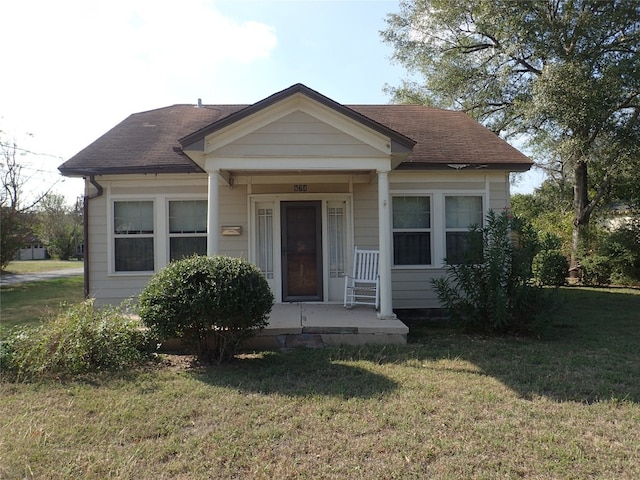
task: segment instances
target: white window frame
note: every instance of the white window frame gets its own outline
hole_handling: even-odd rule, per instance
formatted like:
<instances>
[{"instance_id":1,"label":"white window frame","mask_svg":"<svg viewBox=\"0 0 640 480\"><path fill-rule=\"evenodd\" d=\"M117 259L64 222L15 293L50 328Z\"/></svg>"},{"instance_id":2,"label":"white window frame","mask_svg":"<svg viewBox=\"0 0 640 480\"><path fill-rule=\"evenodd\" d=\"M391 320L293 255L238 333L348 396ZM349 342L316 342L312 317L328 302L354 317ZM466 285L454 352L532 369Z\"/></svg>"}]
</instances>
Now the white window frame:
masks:
<instances>
[{"instance_id":1,"label":"white window frame","mask_svg":"<svg viewBox=\"0 0 640 480\"><path fill-rule=\"evenodd\" d=\"M108 204L107 215L107 276L144 276L148 277L168 264L170 256L169 233L169 201L180 201L207 200L207 196L190 194L166 194L150 195L112 194L109 191L107 199ZM115 202L127 202L129 201L149 201L153 203L154 227L153 239L154 251L154 271L115 271L115 237L114 214Z\"/></svg>"},{"instance_id":2,"label":"white window frame","mask_svg":"<svg viewBox=\"0 0 640 480\"><path fill-rule=\"evenodd\" d=\"M327 274L329 278L343 278L347 267L347 250L346 246L348 241L347 232L347 222L348 214L346 201L339 201L326 200L326 214L327 218L326 222L327 240L327 264L328 262ZM341 262L341 268L332 268L332 253L336 256L337 263ZM335 232L332 228L333 226L332 218L336 218L336 222L340 221L341 225ZM336 211L340 209L340 214L336 214L332 215L332 209Z\"/></svg>"},{"instance_id":3,"label":"white window frame","mask_svg":"<svg viewBox=\"0 0 640 480\"><path fill-rule=\"evenodd\" d=\"M447 233L454 233L459 232L464 233L468 233L471 225L464 227L447 227L446 222L446 199L456 197L469 197L480 198L482 203L480 223L476 226L482 228L484 225L486 213L485 199L483 195L464 193L451 194L446 192L443 196L443 209L442 213L444 221L443 220L444 234L444 250L445 258L448 258L447 245Z\"/></svg>"},{"instance_id":4,"label":"white window frame","mask_svg":"<svg viewBox=\"0 0 640 480\"><path fill-rule=\"evenodd\" d=\"M108 226L109 236L108 249L109 275L126 276L137 276L142 275L147 276L154 273L157 269L158 262L157 253L157 243L158 229L156 210L157 204L156 199L148 196L142 197L122 196L124 197L113 197L109 199L109 211ZM117 238L151 238L153 242L153 256L154 270L116 271L116 257L115 246ZM117 234L115 230L115 207L116 203L123 203L126 202L150 202L152 205L153 219L153 233L149 234Z\"/></svg>"},{"instance_id":5,"label":"white window frame","mask_svg":"<svg viewBox=\"0 0 640 480\"><path fill-rule=\"evenodd\" d=\"M393 263L394 266L403 267L411 267L426 268L434 265L434 201L432 193L402 193L398 192L391 195L392 206L391 211L391 236L392 242L391 251L391 258L392 262L395 262L395 257L394 253L395 247L393 243L395 233L429 233L430 264L397 264ZM424 197L429 198L429 228L398 228L394 227L393 210L393 203L395 198L399 198L402 197Z\"/></svg>"},{"instance_id":6,"label":"white window frame","mask_svg":"<svg viewBox=\"0 0 640 480\"><path fill-rule=\"evenodd\" d=\"M170 202L194 202L198 201L207 203L207 199L200 197L166 197L165 209L166 215L166 231L167 235L166 256L167 263L171 261L171 238L185 238L204 237L206 240L208 236L207 227L205 226L205 232L183 233L172 233L170 226ZM205 223L206 221L206 215L205 217Z\"/></svg>"},{"instance_id":7,"label":"white window frame","mask_svg":"<svg viewBox=\"0 0 640 480\"><path fill-rule=\"evenodd\" d=\"M255 263L260 269L267 280L273 280L275 277L275 262L276 258L274 250L275 222L275 206L274 202L257 202L255 208L256 224L255 257ZM270 230L267 232L260 232L261 218L264 218ZM260 246L260 234L265 234L264 238L266 245ZM265 210L265 214L261 215L259 210ZM265 258L261 259L261 252Z\"/></svg>"},{"instance_id":8,"label":"white window frame","mask_svg":"<svg viewBox=\"0 0 640 480\"><path fill-rule=\"evenodd\" d=\"M450 196L469 196L482 198L483 218L483 226L485 221L489 200L489 193L488 188L484 190L472 189L466 190L462 189L432 190L420 190L410 189L406 190L394 189L390 191L391 202L394 197L425 196L431 196L431 252L432 256L430 265L392 265L392 270L428 270L441 269L445 267L446 245L445 212L445 197ZM391 234L391 239L393 242L393 234Z\"/></svg>"}]
</instances>

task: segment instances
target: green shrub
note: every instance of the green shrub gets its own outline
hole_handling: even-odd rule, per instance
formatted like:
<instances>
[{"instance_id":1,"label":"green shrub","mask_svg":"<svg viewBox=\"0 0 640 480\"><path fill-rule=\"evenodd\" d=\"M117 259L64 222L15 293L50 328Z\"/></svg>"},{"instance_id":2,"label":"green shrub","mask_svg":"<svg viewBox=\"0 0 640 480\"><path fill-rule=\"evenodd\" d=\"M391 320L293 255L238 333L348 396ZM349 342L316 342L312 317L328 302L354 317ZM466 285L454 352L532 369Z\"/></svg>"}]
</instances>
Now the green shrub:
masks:
<instances>
[{"instance_id":1,"label":"green shrub","mask_svg":"<svg viewBox=\"0 0 640 480\"><path fill-rule=\"evenodd\" d=\"M611 267L611 282L618 284L635 284L640 283L640 219L612 231L605 237L599 250L601 254L609 258Z\"/></svg>"},{"instance_id":2,"label":"green shrub","mask_svg":"<svg viewBox=\"0 0 640 480\"><path fill-rule=\"evenodd\" d=\"M534 279L539 285L550 286L561 286L565 284L568 276L569 263L566 257L558 250L544 250L535 255L533 261L532 268Z\"/></svg>"},{"instance_id":3,"label":"green shrub","mask_svg":"<svg viewBox=\"0 0 640 480\"><path fill-rule=\"evenodd\" d=\"M245 260L221 256L193 256L170 264L152 277L139 297L139 311L141 319L163 340L180 337L188 350L204 363L219 362L232 358L238 345L246 338L253 335L266 326L273 303L273 296L267 283L259 269Z\"/></svg>"},{"instance_id":4,"label":"green shrub","mask_svg":"<svg viewBox=\"0 0 640 480\"><path fill-rule=\"evenodd\" d=\"M114 307L94 308L92 299L82 303L64 308L57 316L36 327L20 327L10 330L0 345L0 368L4 376L17 381L45 378L57 378L105 370L121 370L140 364L149 359L149 353L146 352L147 338L140 322L126 314L124 307Z\"/></svg>"},{"instance_id":5,"label":"green shrub","mask_svg":"<svg viewBox=\"0 0 640 480\"><path fill-rule=\"evenodd\" d=\"M609 257L602 255L594 254L581 259L580 263L581 281L584 285L597 286L604 285L608 285L611 281L612 263Z\"/></svg>"},{"instance_id":6,"label":"green shrub","mask_svg":"<svg viewBox=\"0 0 640 480\"><path fill-rule=\"evenodd\" d=\"M531 267L534 254L537 247L537 237L529 226L505 212L499 215L490 210L486 219L486 226L482 228L472 227L472 238L482 238L483 258L478 263L472 247L469 262L447 265L447 273L442 277L432 281L441 304L449 314L450 318L465 329L497 333L514 332L532 332L542 325L539 314L544 304L542 291L539 287L531 285L532 272Z\"/></svg>"},{"instance_id":7,"label":"green shrub","mask_svg":"<svg viewBox=\"0 0 640 480\"><path fill-rule=\"evenodd\" d=\"M627 285L640 284L640 219L635 219L611 231L601 228L592 236L590 244L590 251L580 259L581 272L581 281L586 285L606 285L610 284Z\"/></svg>"},{"instance_id":8,"label":"green shrub","mask_svg":"<svg viewBox=\"0 0 640 480\"><path fill-rule=\"evenodd\" d=\"M562 246L562 241L560 237L556 234L548 232L542 232L539 236L539 240L538 240L540 251L561 250Z\"/></svg>"}]
</instances>

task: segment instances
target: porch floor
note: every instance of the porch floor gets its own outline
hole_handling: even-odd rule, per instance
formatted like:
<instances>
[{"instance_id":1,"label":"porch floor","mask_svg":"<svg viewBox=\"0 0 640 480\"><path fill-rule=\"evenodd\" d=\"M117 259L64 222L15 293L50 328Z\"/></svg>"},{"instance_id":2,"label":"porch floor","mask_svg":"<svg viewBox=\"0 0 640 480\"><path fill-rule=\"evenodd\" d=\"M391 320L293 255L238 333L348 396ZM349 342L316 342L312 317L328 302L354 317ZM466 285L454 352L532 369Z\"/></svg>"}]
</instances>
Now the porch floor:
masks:
<instances>
[{"instance_id":1,"label":"porch floor","mask_svg":"<svg viewBox=\"0 0 640 480\"><path fill-rule=\"evenodd\" d=\"M389 319L380 319L373 307L359 306L348 309L338 304L284 303L274 305L270 314L268 326L256 336L246 342L245 347L249 349L276 349L300 347L319 347L344 344L351 345L378 344L405 344L409 328L397 318Z\"/></svg>"}]
</instances>

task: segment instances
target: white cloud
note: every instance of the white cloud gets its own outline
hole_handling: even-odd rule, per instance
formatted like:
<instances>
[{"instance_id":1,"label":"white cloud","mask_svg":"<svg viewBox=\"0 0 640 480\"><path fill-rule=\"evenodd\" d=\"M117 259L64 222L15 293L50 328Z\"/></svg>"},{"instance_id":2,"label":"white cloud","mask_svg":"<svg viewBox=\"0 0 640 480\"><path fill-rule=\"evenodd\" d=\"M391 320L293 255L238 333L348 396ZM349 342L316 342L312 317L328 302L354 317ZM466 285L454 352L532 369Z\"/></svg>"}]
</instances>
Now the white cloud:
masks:
<instances>
[{"instance_id":1,"label":"white cloud","mask_svg":"<svg viewBox=\"0 0 640 480\"><path fill-rule=\"evenodd\" d=\"M210 1L200 0L165 1L161 0L57 0L24 0L3 4L3 27L0 31L0 44L5 46L1 60L3 64L3 83L0 92L0 129L26 143L21 147L66 158L72 155L131 113L184 101L195 102L203 87L214 88L218 79L231 69L267 59L278 43L275 29L260 22L238 22L221 14ZM53 172L60 161L49 156Z\"/></svg>"}]
</instances>

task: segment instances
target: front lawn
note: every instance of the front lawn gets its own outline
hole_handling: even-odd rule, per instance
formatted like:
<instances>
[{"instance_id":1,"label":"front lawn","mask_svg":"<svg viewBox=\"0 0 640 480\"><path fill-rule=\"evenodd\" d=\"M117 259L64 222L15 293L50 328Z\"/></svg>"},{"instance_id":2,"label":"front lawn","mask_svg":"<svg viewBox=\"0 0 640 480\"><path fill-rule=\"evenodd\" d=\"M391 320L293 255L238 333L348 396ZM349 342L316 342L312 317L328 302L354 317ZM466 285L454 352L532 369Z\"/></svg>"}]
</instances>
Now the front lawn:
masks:
<instances>
[{"instance_id":1,"label":"front lawn","mask_svg":"<svg viewBox=\"0 0 640 480\"><path fill-rule=\"evenodd\" d=\"M33 273L38 273L51 271L72 269L79 268L83 268L83 261L75 260L64 261L60 260L22 260L20 261L14 261L10 262L2 273L22 274Z\"/></svg>"},{"instance_id":2,"label":"front lawn","mask_svg":"<svg viewBox=\"0 0 640 480\"><path fill-rule=\"evenodd\" d=\"M81 302L84 297L84 285L83 276L74 276L38 281L21 283L0 287L0 329L5 329L20 325L34 325L40 323L44 317L51 314L59 309L62 303L71 304Z\"/></svg>"},{"instance_id":3,"label":"front lawn","mask_svg":"<svg viewBox=\"0 0 640 480\"><path fill-rule=\"evenodd\" d=\"M63 383L0 384L0 478L253 478L419 479L428 478L640 478L640 291L577 289L562 289L562 304L547 338L539 339L466 336L440 328L423 330L419 342L397 347L357 347L244 354L231 364L205 369L192 369L184 357L165 357L166 365L127 373L94 375Z\"/></svg>"}]
</instances>

